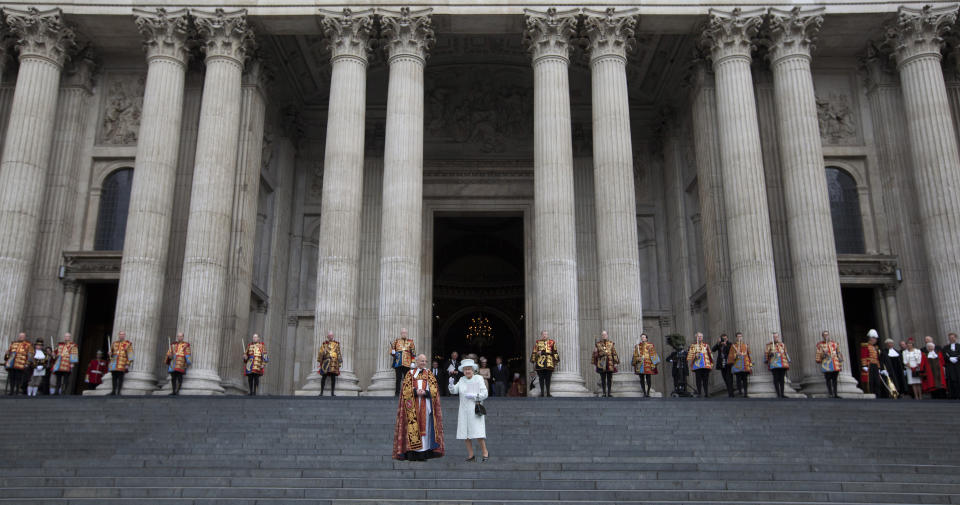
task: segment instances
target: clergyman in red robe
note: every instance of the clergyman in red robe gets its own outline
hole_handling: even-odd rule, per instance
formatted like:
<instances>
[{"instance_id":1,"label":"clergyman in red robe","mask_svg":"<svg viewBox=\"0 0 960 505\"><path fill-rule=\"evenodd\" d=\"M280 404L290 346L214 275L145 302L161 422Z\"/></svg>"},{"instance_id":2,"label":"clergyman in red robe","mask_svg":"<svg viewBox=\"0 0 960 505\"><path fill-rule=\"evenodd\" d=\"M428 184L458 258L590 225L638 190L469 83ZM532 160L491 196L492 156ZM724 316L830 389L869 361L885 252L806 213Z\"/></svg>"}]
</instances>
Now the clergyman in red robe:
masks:
<instances>
[{"instance_id":1,"label":"clergyman in red robe","mask_svg":"<svg viewBox=\"0 0 960 505\"><path fill-rule=\"evenodd\" d=\"M401 386L394 438L392 458L400 460L421 461L431 458L442 457L444 453L444 444L442 418L442 412L440 404L440 389L436 378L427 366L427 357L421 353L416 359L416 367L409 370L405 375Z\"/></svg>"}]
</instances>

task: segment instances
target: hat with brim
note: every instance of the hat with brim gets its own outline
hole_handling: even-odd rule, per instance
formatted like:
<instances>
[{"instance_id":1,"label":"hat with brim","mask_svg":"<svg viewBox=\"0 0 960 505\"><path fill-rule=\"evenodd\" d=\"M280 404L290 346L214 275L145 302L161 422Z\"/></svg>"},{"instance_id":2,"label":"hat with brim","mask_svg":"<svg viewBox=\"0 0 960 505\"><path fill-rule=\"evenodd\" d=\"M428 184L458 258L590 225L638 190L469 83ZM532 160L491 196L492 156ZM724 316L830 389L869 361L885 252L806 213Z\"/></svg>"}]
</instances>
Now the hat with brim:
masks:
<instances>
[{"instance_id":1,"label":"hat with brim","mask_svg":"<svg viewBox=\"0 0 960 505\"><path fill-rule=\"evenodd\" d=\"M468 367L473 368L474 372L478 368L474 360L470 359L464 359L458 368L459 372L463 372L464 368Z\"/></svg>"}]
</instances>

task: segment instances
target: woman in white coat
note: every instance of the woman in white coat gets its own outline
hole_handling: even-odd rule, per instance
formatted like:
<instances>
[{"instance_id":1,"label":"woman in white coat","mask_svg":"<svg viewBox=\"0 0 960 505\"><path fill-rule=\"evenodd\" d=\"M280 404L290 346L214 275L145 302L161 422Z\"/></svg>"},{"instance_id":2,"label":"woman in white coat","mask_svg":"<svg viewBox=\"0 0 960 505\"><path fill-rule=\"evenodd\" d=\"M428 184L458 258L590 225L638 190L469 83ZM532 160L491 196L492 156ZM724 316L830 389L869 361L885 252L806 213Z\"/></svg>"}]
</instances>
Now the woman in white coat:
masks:
<instances>
[{"instance_id":1,"label":"woman in white coat","mask_svg":"<svg viewBox=\"0 0 960 505\"><path fill-rule=\"evenodd\" d=\"M477 366L473 359L464 359L459 367L462 377L455 383L453 378L449 378L449 390L451 394L460 396L457 431L456 439L465 440L468 455L467 462L476 461L472 443L473 438L478 440L482 454L482 461L487 461L489 456L485 442L485 421L484 416L476 415L475 410L476 403L485 400L488 394L484 378L476 374Z\"/></svg>"}]
</instances>

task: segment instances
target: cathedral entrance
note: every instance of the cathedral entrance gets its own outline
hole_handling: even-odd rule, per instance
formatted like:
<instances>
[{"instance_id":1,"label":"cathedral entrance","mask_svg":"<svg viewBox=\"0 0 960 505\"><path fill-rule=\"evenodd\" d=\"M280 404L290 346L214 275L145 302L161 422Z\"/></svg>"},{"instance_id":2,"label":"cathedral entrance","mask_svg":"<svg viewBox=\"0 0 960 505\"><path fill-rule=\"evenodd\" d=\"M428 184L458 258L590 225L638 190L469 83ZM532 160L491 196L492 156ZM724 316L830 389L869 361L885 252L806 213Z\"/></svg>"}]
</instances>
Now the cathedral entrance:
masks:
<instances>
[{"instance_id":1,"label":"cathedral entrance","mask_svg":"<svg viewBox=\"0 0 960 505\"><path fill-rule=\"evenodd\" d=\"M848 341L848 350L852 365L850 372L859 383L860 369L859 364L861 344L866 341L866 334L871 329L877 329L882 331L876 308L876 296L874 288L866 287L845 287L841 290ZM882 341L880 343L881 349L885 348Z\"/></svg>"},{"instance_id":2,"label":"cathedral entrance","mask_svg":"<svg viewBox=\"0 0 960 505\"><path fill-rule=\"evenodd\" d=\"M432 347L434 358L442 362L455 350L462 356L472 353L487 358L489 367L493 368L496 356L500 356L511 371L525 374L524 253L524 221L521 215L438 215L434 218L433 245Z\"/></svg>"},{"instance_id":3,"label":"cathedral entrance","mask_svg":"<svg viewBox=\"0 0 960 505\"><path fill-rule=\"evenodd\" d=\"M81 394L85 388L84 379L87 366L91 360L95 358L97 350L104 351L104 359L109 359L109 337L113 332L113 323L118 291L118 281L108 281L97 283L86 283L84 287L85 293L85 303L81 313L80 330L75 337L79 349L79 371L73 375L73 394Z\"/></svg>"}]
</instances>

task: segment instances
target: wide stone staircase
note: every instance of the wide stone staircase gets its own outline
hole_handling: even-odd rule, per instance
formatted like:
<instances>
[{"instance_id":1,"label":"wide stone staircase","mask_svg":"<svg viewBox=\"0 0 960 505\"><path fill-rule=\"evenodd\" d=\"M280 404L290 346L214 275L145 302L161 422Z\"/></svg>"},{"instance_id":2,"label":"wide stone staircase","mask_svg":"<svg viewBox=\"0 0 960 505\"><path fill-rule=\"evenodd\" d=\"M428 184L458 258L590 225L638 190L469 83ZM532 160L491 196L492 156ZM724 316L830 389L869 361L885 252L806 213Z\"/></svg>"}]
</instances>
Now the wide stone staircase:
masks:
<instances>
[{"instance_id":1,"label":"wide stone staircase","mask_svg":"<svg viewBox=\"0 0 960 505\"><path fill-rule=\"evenodd\" d=\"M765 503L960 504L960 403L943 401L804 400L568 398L488 399L489 462L466 463L464 443L455 439L457 399L443 398L447 456L425 462L403 462L390 459L396 403L393 398L190 397L8 398L0 398L0 504L228 504L233 505L434 503L517 503L746 504Z\"/></svg>"}]
</instances>

